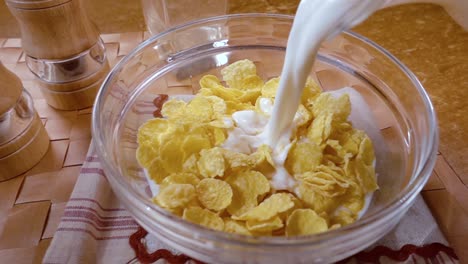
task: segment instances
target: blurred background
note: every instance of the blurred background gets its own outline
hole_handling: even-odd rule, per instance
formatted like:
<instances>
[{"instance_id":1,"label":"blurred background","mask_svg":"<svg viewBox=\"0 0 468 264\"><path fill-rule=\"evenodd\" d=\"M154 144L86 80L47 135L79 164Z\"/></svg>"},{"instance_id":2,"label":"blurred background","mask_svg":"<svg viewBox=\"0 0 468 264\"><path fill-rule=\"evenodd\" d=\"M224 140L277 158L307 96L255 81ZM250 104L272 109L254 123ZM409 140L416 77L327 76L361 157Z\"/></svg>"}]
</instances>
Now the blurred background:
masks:
<instances>
[{"instance_id":1,"label":"blurred background","mask_svg":"<svg viewBox=\"0 0 468 264\"><path fill-rule=\"evenodd\" d=\"M145 30L145 23L142 8L142 1L136 0L82 0L87 10L90 17L97 25L101 33L116 33L141 31ZM229 0L226 7L228 13L259 12L294 14L299 0L260 0L256 1L234 0ZM0 37L7 38L16 37L20 37L20 31L17 23L7 8L3 0L0 3ZM206 9L206 6L202 8Z\"/></svg>"}]
</instances>

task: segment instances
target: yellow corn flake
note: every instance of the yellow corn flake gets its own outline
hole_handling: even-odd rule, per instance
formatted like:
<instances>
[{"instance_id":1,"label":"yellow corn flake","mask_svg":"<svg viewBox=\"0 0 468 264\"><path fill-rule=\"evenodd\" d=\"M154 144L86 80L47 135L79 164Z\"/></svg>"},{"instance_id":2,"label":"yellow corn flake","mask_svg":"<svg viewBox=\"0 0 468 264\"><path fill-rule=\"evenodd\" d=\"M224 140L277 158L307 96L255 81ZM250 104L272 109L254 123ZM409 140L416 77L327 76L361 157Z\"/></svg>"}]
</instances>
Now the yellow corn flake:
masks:
<instances>
[{"instance_id":1,"label":"yellow corn flake","mask_svg":"<svg viewBox=\"0 0 468 264\"><path fill-rule=\"evenodd\" d=\"M209 125L214 129L218 129L229 128L233 127L233 123L232 123L230 118L223 117L223 118L213 120L213 121L208 122L208 126ZM214 130L213 131L214 133Z\"/></svg>"},{"instance_id":2,"label":"yellow corn flake","mask_svg":"<svg viewBox=\"0 0 468 264\"><path fill-rule=\"evenodd\" d=\"M227 207L227 211L231 216L239 215L243 213L256 206L257 206L258 202L256 197L255 196L255 195L250 194L235 186L231 185L231 187L233 194L231 204Z\"/></svg>"},{"instance_id":3,"label":"yellow corn flake","mask_svg":"<svg viewBox=\"0 0 468 264\"><path fill-rule=\"evenodd\" d=\"M357 157L357 159L362 160L363 164L368 166L372 166L375 159L375 156L373 148L372 143L369 137L365 136L361 143L359 147L359 151Z\"/></svg>"},{"instance_id":4,"label":"yellow corn flake","mask_svg":"<svg viewBox=\"0 0 468 264\"><path fill-rule=\"evenodd\" d=\"M153 160L149 166L147 167L147 171L149 175L150 178L158 184L162 182L169 174L164 167L164 162L159 158L155 158L157 159L153 159Z\"/></svg>"},{"instance_id":5,"label":"yellow corn flake","mask_svg":"<svg viewBox=\"0 0 468 264\"><path fill-rule=\"evenodd\" d=\"M250 154L249 157L255 164L255 168L260 170L264 169L267 170L271 168L274 168L275 164L271 155L272 155L272 149L267 145L264 144L257 148L257 149L254 153Z\"/></svg>"},{"instance_id":6,"label":"yellow corn flake","mask_svg":"<svg viewBox=\"0 0 468 264\"><path fill-rule=\"evenodd\" d=\"M343 226L340 224L334 224L328 228L330 229L328 230L333 230L341 228Z\"/></svg>"},{"instance_id":7,"label":"yellow corn flake","mask_svg":"<svg viewBox=\"0 0 468 264\"><path fill-rule=\"evenodd\" d=\"M211 210L218 211L222 210L231 204L233 193L231 188L229 184L224 181L210 178L207 178L200 181L196 187L196 191L198 199L204 207Z\"/></svg>"},{"instance_id":8,"label":"yellow corn flake","mask_svg":"<svg viewBox=\"0 0 468 264\"><path fill-rule=\"evenodd\" d=\"M220 119L223 117L227 110L227 106L225 102L222 98L215 96L207 96L204 98L208 99L209 102L211 106L213 115L212 118L215 119Z\"/></svg>"},{"instance_id":9,"label":"yellow corn flake","mask_svg":"<svg viewBox=\"0 0 468 264\"><path fill-rule=\"evenodd\" d=\"M283 212L278 214L282 221L285 222L289 216L293 211L297 209L301 209L305 207L304 203L294 195L293 194L289 194L289 195L291 199L294 204L291 208Z\"/></svg>"},{"instance_id":10,"label":"yellow corn flake","mask_svg":"<svg viewBox=\"0 0 468 264\"><path fill-rule=\"evenodd\" d=\"M208 96L217 96L221 98L226 101L226 103L231 101L238 102L238 98L243 95L242 91L234 89L230 89L222 86L223 85L220 85L215 87L205 88L200 89L199 95Z\"/></svg>"},{"instance_id":11,"label":"yellow corn flake","mask_svg":"<svg viewBox=\"0 0 468 264\"><path fill-rule=\"evenodd\" d=\"M360 211L361 211L365 204L365 195L362 190L362 189L357 186L353 185L352 187L348 189L348 191L342 200L343 200L342 208L345 208L351 212L357 217Z\"/></svg>"},{"instance_id":12,"label":"yellow corn flake","mask_svg":"<svg viewBox=\"0 0 468 264\"><path fill-rule=\"evenodd\" d=\"M285 163L285 166L291 174L295 175L304 173L308 171L313 171L322 161L323 153L322 155L322 150L318 145L313 142L307 141L302 142L297 142L294 144L289 152L288 157Z\"/></svg>"},{"instance_id":13,"label":"yellow corn flake","mask_svg":"<svg viewBox=\"0 0 468 264\"><path fill-rule=\"evenodd\" d=\"M334 98L330 93L321 93L315 100L312 106L312 112L315 118L322 114L332 114L336 122L340 123L346 121L351 111L351 104L349 99L349 95L345 94L338 98Z\"/></svg>"},{"instance_id":14,"label":"yellow corn flake","mask_svg":"<svg viewBox=\"0 0 468 264\"><path fill-rule=\"evenodd\" d=\"M155 149L148 143L144 144L140 144L138 148L137 147L136 156L137 160L141 166L148 168L151 164L155 157L158 157L159 153L158 149Z\"/></svg>"},{"instance_id":15,"label":"yellow corn flake","mask_svg":"<svg viewBox=\"0 0 468 264\"><path fill-rule=\"evenodd\" d=\"M225 180L230 184L243 189L257 196L262 195L270 191L270 185L268 179L262 174L256 171L243 171L231 176Z\"/></svg>"},{"instance_id":16,"label":"yellow corn flake","mask_svg":"<svg viewBox=\"0 0 468 264\"><path fill-rule=\"evenodd\" d=\"M320 145L327 140L332 133L333 125L332 127L333 118L333 114L329 113L325 113L320 115L312 121L311 127L310 125L309 128L307 135L308 139L318 145Z\"/></svg>"},{"instance_id":17,"label":"yellow corn flake","mask_svg":"<svg viewBox=\"0 0 468 264\"><path fill-rule=\"evenodd\" d=\"M169 211L171 213L180 217L182 217L182 216L184 209L185 208L165 208L165 210ZM159 205L156 201L155 203Z\"/></svg>"},{"instance_id":18,"label":"yellow corn flake","mask_svg":"<svg viewBox=\"0 0 468 264\"><path fill-rule=\"evenodd\" d=\"M159 205L165 208L179 208L184 207L191 201L196 197L195 188L192 184L171 184L161 189L157 196L154 198Z\"/></svg>"},{"instance_id":19,"label":"yellow corn flake","mask_svg":"<svg viewBox=\"0 0 468 264\"><path fill-rule=\"evenodd\" d=\"M356 159L355 165L355 169L356 177L361 187L366 193L374 191L378 189L378 186L376 180L375 171L373 167L374 166L364 164L360 159Z\"/></svg>"},{"instance_id":20,"label":"yellow corn flake","mask_svg":"<svg viewBox=\"0 0 468 264\"><path fill-rule=\"evenodd\" d=\"M309 187L305 184L299 184L298 190L299 194L299 197L305 205L312 209L318 213L322 213L324 212L329 213L336 209L340 204L340 199L336 199L331 197L327 197L322 195L313 189Z\"/></svg>"},{"instance_id":21,"label":"yellow corn flake","mask_svg":"<svg viewBox=\"0 0 468 264\"><path fill-rule=\"evenodd\" d=\"M169 123L166 119L154 119L150 120L144 124L138 129L137 141L141 147L141 145L151 144L155 140L157 144L159 142L158 137L159 134L164 132L168 129L169 125Z\"/></svg>"},{"instance_id":22,"label":"yellow corn flake","mask_svg":"<svg viewBox=\"0 0 468 264\"><path fill-rule=\"evenodd\" d=\"M259 221L265 221L273 217L278 214L286 211L294 206L294 202L292 201L291 196L287 193L276 193L267 198L258 205L258 206L251 209L238 217L232 217L238 220Z\"/></svg>"},{"instance_id":23,"label":"yellow corn flake","mask_svg":"<svg viewBox=\"0 0 468 264\"><path fill-rule=\"evenodd\" d=\"M225 167L225 163L222 151L221 149L216 147L217 148L205 149L201 150L200 154L200 158L197 163L200 174L204 177L214 178L215 177L224 175Z\"/></svg>"},{"instance_id":24,"label":"yellow corn flake","mask_svg":"<svg viewBox=\"0 0 468 264\"><path fill-rule=\"evenodd\" d=\"M256 156L249 155L225 149L222 149L223 155L224 158L226 162L231 170L236 170L244 168L250 168L254 167L257 163L257 161L258 161Z\"/></svg>"},{"instance_id":25,"label":"yellow corn flake","mask_svg":"<svg viewBox=\"0 0 468 264\"><path fill-rule=\"evenodd\" d=\"M318 215L314 210L308 209L296 209L289 217L286 224L286 236L292 236L309 235L323 232L328 230L328 226L326 220Z\"/></svg>"},{"instance_id":26,"label":"yellow corn flake","mask_svg":"<svg viewBox=\"0 0 468 264\"><path fill-rule=\"evenodd\" d=\"M313 79L309 77L306 81L306 83L301 96L301 103L306 106L309 105L321 94L322 90L319 86Z\"/></svg>"},{"instance_id":27,"label":"yellow corn flake","mask_svg":"<svg viewBox=\"0 0 468 264\"><path fill-rule=\"evenodd\" d=\"M160 158L163 164L163 168L168 172L173 173L181 172L182 168L182 164L184 163L184 153L181 147L182 143L181 141L181 137L175 137L171 140L165 141L163 146L161 146L160 151Z\"/></svg>"},{"instance_id":28,"label":"yellow corn flake","mask_svg":"<svg viewBox=\"0 0 468 264\"><path fill-rule=\"evenodd\" d=\"M309 124L309 121L311 121L312 117L311 113L310 113L304 105L300 104L294 118L294 122L296 123L298 127Z\"/></svg>"},{"instance_id":29,"label":"yellow corn flake","mask_svg":"<svg viewBox=\"0 0 468 264\"><path fill-rule=\"evenodd\" d=\"M183 117L184 120L192 122L206 122L210 121L215 118L214 117L213 109L209 99L207 97L203 96L196 96L187 104L186 109L186 116Z\"/></svg>"},{"instance_id":30,"label":"yellow corn flake","mask_svg":"<svg viewBox=\"0 0 468 264\"><path fill-rule=\"evenodd\" d=\"M193 186L197 186L197 185L200 181L200 180L195 174L186 172L183 172L179 173L174 173L164 178L160 184L160 188L164 188L170 185L175 184L189 184Z\"/></svg>"},{"instance_id":31,"label":"yellow corn flake","mask_svg":"<svg viewBox=\"0 0 468 264\"><path fill-rule=\"evenodd\" d=\"M307 172L303 174L299 177L306 186L312 189L316 192L326 197L335 197L344 194L349 186L350 185L346 182L341 181L333 176L337 175L332 173L321 171L315 172Z\"/></svg>"},{"instance_id":32,"label":"yellow corn flake","mask_svg":"<svg viewBox=\"0 0 468 264\"><path fill-rule=\"evenodd\" d=\"M278 78L273 78L266 82L263 87L262 86L261 93L262 97L271 98L275 98L279 84L279 78L277 77Z\"/></svg>"},{"instance_id":33,"label":"yellow corn flake","mask_svg":"<svg viewBox=\"0 0 468 264\"><path fill-rule=\"evenodd\" d=\"M189 156L182 165L182 171L186 172L187 173L191 173L197 175L199 174L197 163L198 159L197 154L193 154Z\"/></svg>"},{"instance_id":34,"label":"yellow corn flake","mask_svg":"<svg viewBox=\"0 0 468 264\"><path fill-rule=\"evenodd\" d=\"M186 102L179 100L175 99L171 99L164 103L161 112L162 116L169 119L177 119L185 115L185 108L187 104ZM162 119L158 119L161 120L167 121L168 120ZM155 132L153 129L153 133Z\"/></svg>"},{"instance_id":35,"label":"yellow corn flake","mask_svg":"<svg viewBox=\"0 0 468 264\"><path fill-rule=\"evenodd\" d=\"M243 91L243 95L238 98L240 102L245 103L255 104L255 103L257 99L261 94L261 90L259 89L249 89L251 90L247 90Z\"/></svg>"},{"instance_id":36,"label":"yellow corn flake","mask_svg":"<svg viewBox=\"0 0 468 264\"><path fill-rule=\"evenodd\" d=\"M284 225L282 221L279 216L278 216L273 217L273 218L261 221L253 220L247 221L246 224L247 229L252 232L270 232L282 228Z\"/></svg>"},{"instance_id":37,"label":"yellow corn flake","mask_svg":"<svg viewBox=\"0 0 468 264\"><path fill-rule=\"evenodd\" d=\"M357 182L364 192L371 192L377 190L378 186L376 180L375 171L373 165L366 165L361 159L358 158L354 159L349 159L345 161L344 170L347 177L353 179Z\"/></svg>"},{"instance_id":38,"label":"yellow corn flake","mask_svg":"<svg viewBox=\"0 0 468 264\"><path fill-rule=\"evenodd\" d=\"M207 89L220 88L226 89L221 83L217 76L211 75L206 75L202 77L199 82L200 86L202 89L207 88Z\"/></svg>"},{"instance_id":39,"label":"yellow corn flake","mask_svg":"<svg viewBox=\"0 0 468 264\"><path fill-rule=\"evenodd\" d=\"M189 207L185 209L183 213L182 218L190 222L204 226L215 230L222 231L224 228L224 222L222 218L216 214L206 209L205 209L198 207Z\"/></svg>"},{"instance_id":40,"label":"yellow corn flake","mask_svg":"<svg viewBox=\"0 0 468 264\"><path fill-rule=\"evenodd\" d=\"M250 103L245 103L237 101L226 101L227 107L227 113L225 114L232 115L234 112L239 111L248 110L252 110L256 107Z\"/></svg>"},{"instance_id":41,"label":"yellow corn flake","mask_svg":"<svg viewBox=\"0 0 468 264\"><path fill-rule=\"evenodd\" d=\"M218 146L222 144L226 139L227 135L226 134L225 129L220 128L216 127L214 128L213 128L214 146Z\"/></svg>"},{"instance_id":42,"label":"yellow corn flake","mask_svg":"<svg viewBox=\"0 0 468 264\"><path fill-rule=\"evenodd\" d=\"M260 77L257 76L256 71L256 66L252 61L248 60L241 60L233 63L222 69L221 72L224 81L228 84L230 88L245 90L260 87L264 84Z\"/></svg>"},{"instance_id":43,"label":"yellow corn flake","mask_svg":"<svg viewBox=\"0 0 468 264\"><path fill-rule=\"evenodd\" d=\"M344 207L337 209L336 211L331 219L330 224L343 226L348 225L356 221L357 219L357 215L346 208Z\"/></svg>"},{"instance_id":44,"label":"yellow corn flake","mask_svg":"<svg viewBox=\"0 0 468 264\"><path fill-rule=\"evenodd\" d=\"M241 221L237 221L230 218L224 218L224 231L229 233L233 233L243 235L252 235L252 234L247 228L245 222Z\"/></svg>"},{"instance_id":45,"label":"yellow corn flake","mask_svg":"<svg viewBox=\"0 0 468 264\"><path fill-rule=\"evenodd\" d=\"M258 205L258 196L265 194L270 191L270 185L268 179L264 175L259 172L255 171L241 171L230 176L226 178L226 182L231 186L233 192L233 196L231 204L227 207L227 211L232 215L238 216L253 208Z\"/></svg>"},{"instance_id":46,"label":"yellow corn flake","mask_svg":"<svg viewBox=\"0 0 468 264\"><path fill-rule=\"evenodd\" d=\"M182 143L181 147L180 147L183 151L183 155L188 158L194 154L198 154L201 150L206 149L208 149L212 147L212 145L209 138L206 136L190 132L190 134L185 136Z\"/></svg>"},{"instance_id":47,"label":"yellow corn flake","mask_svg":"<svg viewBox=\"0 0 468 264\"><path fill-rule=\"evenodd\" d=\"M329 155L332 156L332 160L336 163L342 163L345 159L346 158L348 153L346 149L341 146L338 140L332 140L330 139L326 141L326 148L324 149L324 153ZM351 156L353 155L350 152Z\"/></svg>"},{"instance_id":48,"label":"yellow corn flake","mask_svg":"<svg viewBox=\"0 0 468 264\"><path fill-rule=\"evenodd\" d=\"M355 129L353 129L345 132L338 135L338 140L343 149L345 149L347 153L351 153L353 156L358 154L359 148L362 141L365 136L365 132Z\"/></svg>"}]
</instances>

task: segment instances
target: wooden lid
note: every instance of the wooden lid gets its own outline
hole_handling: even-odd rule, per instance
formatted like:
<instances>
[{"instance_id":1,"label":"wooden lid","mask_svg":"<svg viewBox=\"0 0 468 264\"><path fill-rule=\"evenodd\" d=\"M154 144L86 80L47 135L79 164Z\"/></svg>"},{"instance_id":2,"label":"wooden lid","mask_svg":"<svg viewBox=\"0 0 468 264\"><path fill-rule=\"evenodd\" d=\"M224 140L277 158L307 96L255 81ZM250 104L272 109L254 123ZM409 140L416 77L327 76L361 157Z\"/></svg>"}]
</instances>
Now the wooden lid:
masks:
<instances>
[{"instance_id":1,"label":"wooden lid","mask_svg":"<svg viewBox=\"0 0 468 264\"><path fill-rule=\"evenodd\" d=\"M0 100L0 115L2 115L8 111L15 106L22 93L23 88L21 80L14 74L10 71L0 62L0 95L1 93Z\"/></svg>"},{"instance_id":2,"label":"wooden lid","mask_svg":"<svg viewBox=\"0 0 468 264\"><path fill-rule=\"evenodd\" d=\"M10 6L15 8L26 9L40 9L47 8L63 4L72 1L70 0L6 0L6 3Z\"/></svg>"}]
</instances>

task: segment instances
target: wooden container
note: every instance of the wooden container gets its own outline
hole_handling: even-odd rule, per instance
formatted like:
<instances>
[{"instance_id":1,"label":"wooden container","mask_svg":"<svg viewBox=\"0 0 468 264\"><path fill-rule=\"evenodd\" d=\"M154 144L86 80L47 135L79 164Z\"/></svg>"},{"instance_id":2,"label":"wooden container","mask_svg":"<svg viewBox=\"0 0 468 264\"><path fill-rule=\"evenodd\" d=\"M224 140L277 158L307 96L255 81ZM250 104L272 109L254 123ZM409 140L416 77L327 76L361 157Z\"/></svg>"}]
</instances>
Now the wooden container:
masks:
<instances>
[{"instance_id":1,"label":"wooden container","mask_svg":"<svg viewBox=\"0 0 468 264\"><path fill-rule=\"evenodd\" d=\"M109 71L109 67L105 53L105 48L99 37L99 33L95 26L88 17L81 0L6 0L6 4L19 23L22 35L22 46L27 56L26 61L29 68L36 76L41 90L48 104L56 109L65 110L73 110L85 108L92 106L97 92L101 83Z\"/></svg>"},{"instance_id":2,"label":"wooden container","mask_svg":"<svg viewBox=\"0 0 468 264\"><path fill-rule=\"evenodd\" d=\"M86 78L74 82L60 83L49 83L37 80L42 93L47 102L51 107L62 110L77 110L89 107L93 105L97 93L110 68L107 61L100 71Z\"/></svg>"},{"instance_id":3,"label":"wooden container","mask_svg":"<svg viewBox=\"0 0 468 264\"><path fill-rule=\"evenodd\" d=\"M92 106L95 100L95 97L102 83L102 79L82 89L68 92L64 92L54 91L45 87L40 87L43 95L46 100L51 107L62 110L78 110Z\"/></svg>"},{"instance_id":4,"label":"wooden container","mask_svg":"<svg viewBox=\"0 0 468 264\"><path fill-rule=\"evenodd\" d=\"M19 23L22 36L22 46L27 55L35 58L46 59L66 59L78 54L92 47L97 41L99 37L99 33L94 25L90 21L84 8L80 0L6 0L6 4Z\"/></svg>"},{"instance_id":5,"label":"wooden container","mask_svg":"<svg viewBox=\"0 0 468 264\"><path fill-rule=\"evenodd\" d=\"M28 93L23 88L20 79L8 70L0 62L0 90L2 94L0 108L0 181L7 180L23 173L31 168L40 161L48 149L49 143L49 139L40 119L32 106L32 99Z\"/></svg>"}]
</instances>

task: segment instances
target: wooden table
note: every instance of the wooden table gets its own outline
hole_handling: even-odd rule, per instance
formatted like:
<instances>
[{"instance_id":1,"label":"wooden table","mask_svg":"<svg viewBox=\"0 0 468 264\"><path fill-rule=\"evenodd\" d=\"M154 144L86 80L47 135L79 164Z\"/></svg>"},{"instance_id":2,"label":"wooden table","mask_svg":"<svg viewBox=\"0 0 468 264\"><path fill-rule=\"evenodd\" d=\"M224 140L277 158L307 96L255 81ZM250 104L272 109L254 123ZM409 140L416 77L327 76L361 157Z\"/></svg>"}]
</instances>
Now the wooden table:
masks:
<instances>
[{"instance_id":1,"label":"wooden table","mask_svg":"<svg viewBox=\"0 0 468 264\"><path fill-rule=\"evenodd\" d=\"M441 228L463 263L468 263L468 254L466 244L468 240L468 168L464 162L467 153L467 133L468 129L466 120L467 104L455 99L461 96L468 98L467 82L468 78L468 33L459 28L440 8L429 5L389 9L381 12L356 29L359 32L383 45L412 69L422 81L432 97L439 116L442 137L440 151L435 169L423 192L423 196L431 209ZM0 263L40 263L53 236L79 173L91 139L90 127L91 117L91 109L76 111L57 111L48 106L33 81L33 76L26 67L20 41L16 38L0 39L0 58L6 66L21 78L25 87L33 96L36 108L51 139L49 151L40 163L23 175L8 181L0 182ZM146 37L145 32L109 34L102 35L110 62L113 65ZM395 25L386 22L404 16L408 20ZM441 27L445 30L446 37L440 37ZM450 57L447 61L440 58L441 54ZM424 23L434 25L425 28Z\"/></svg>"}]
</instances>

